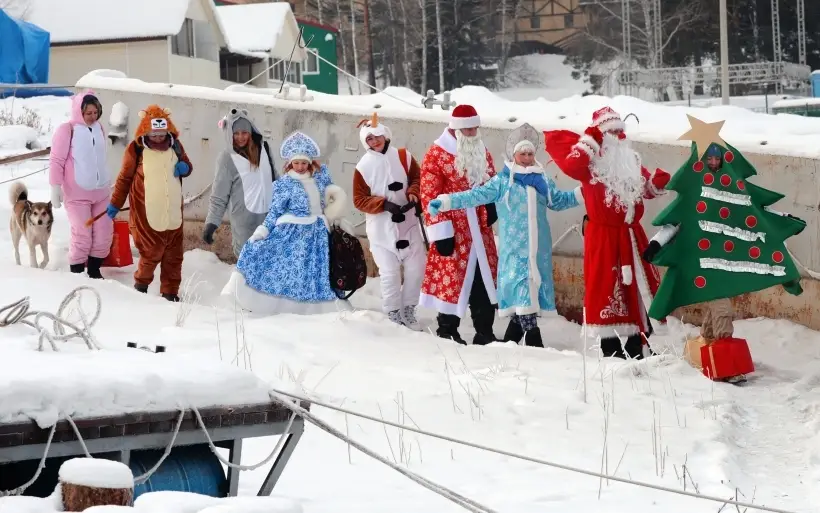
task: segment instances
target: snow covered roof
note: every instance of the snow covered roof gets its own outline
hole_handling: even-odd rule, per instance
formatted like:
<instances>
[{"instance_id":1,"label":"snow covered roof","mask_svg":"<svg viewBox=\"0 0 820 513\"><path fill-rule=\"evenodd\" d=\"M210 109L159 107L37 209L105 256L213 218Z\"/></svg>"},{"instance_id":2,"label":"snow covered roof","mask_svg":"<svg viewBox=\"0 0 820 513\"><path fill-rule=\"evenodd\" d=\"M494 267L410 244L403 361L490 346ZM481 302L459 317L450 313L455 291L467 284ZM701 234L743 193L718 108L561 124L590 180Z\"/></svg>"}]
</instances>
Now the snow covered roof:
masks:
<instances>
[{"instance_id":1,"label":"snow covered roof","mask_svg":"<svg viewBox=\"0 0 820 513\"><path fill-rule=\"evenodd\" d=\"M29 0L29 8L26 14L26 20L50 32L52 44L57 44L152 38L176 35L181 29L191 0L71 0L69 7L66 0Z\"/></svg>"},{"instance_id":2,"label":"snow covered roof","mask_svg":"<svg viewBox=\"0 0 820 513\"><path fill-rule=\"evenodd\" d=\"M295 43L300 40L298 23L294 16L289 1L251 4L227 5L216 7L217 19L229 51L240 54L252 54L265 58L269 56L278 59L289 59L293 50L293 61L304 61L307 57L305 50Z\"/></svg>"}]
</instances>

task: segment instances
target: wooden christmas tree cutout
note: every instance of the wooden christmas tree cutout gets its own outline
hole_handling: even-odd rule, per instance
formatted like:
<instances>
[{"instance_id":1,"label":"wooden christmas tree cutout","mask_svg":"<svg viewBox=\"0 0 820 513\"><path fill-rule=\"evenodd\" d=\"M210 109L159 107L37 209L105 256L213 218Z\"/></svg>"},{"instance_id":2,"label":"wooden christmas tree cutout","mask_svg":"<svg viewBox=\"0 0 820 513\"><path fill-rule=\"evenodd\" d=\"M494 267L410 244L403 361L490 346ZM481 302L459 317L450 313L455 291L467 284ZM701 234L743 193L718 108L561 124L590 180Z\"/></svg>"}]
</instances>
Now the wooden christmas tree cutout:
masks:
<instances>
[{"instance_id":1,"label":"wooden christmas tree cutout","mask_svg":"<svg viewBox=\"0 0 820 513\"><path fill-rule=\"evenodd\" d=\"M725 121L720 121L711 123L707 123L687 114L690 126L689 130L678 138L678 140L695 142L698 150L698 160L702 159L705 152L712 143L716 143L723 147L728 146L719 134Z\"/></svg>"}]
</instances>

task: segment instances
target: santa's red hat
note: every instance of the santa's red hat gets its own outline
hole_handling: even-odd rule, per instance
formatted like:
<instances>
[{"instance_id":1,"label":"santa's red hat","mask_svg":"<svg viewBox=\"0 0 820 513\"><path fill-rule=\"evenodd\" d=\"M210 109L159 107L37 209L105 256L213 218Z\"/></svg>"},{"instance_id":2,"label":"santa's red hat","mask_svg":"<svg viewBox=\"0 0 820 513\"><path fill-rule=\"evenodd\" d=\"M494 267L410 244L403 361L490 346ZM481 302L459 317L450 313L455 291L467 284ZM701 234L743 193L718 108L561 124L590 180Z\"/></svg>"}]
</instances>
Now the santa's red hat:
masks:
<instances>
[{"instance_id":1,"label":"santa's red hat","mask_svg":"<svg viewBox=\"0 0 820 513\"><path fill-rule=\"evenodd\" d=\"M455 107L451 115L449 123L449 128L455 130L470 128L476 128L480 126L480 118L476 110L472 105L463 104Z\"/></svg>"},{"instance_id":2,"label":"santa's red hat","mask_svg":"<svg viewBox=\"0 0 820 513\"><path fill-rule=\"evenodd\" d=\"M603 133L618 130L625 130L625 124L618 113L608 106L595 111L592 117L592 126L596 127Z\"/></svg>"}]
</instances>

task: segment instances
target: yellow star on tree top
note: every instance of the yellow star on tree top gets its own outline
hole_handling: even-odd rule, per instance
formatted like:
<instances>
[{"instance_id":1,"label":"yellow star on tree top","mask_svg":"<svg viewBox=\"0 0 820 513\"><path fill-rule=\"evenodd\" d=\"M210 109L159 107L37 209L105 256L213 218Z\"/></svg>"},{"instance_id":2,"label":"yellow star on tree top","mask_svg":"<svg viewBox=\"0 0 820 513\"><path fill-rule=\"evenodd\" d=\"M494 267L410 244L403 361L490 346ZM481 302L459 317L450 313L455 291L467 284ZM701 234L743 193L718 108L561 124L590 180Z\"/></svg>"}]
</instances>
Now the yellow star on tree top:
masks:
<instances>
[{"instance_id":1,"label":"yellow star on tree top","mask_svg":"<svg viewBox=\"0 0 820 513\"><path fill-rule=\"evenodd\" d=\"M708 148L712 143L716 143L726 148L726 142L720 137L719 133L725 121L709 123L704 122L688 114L687 115L690 126L689 130L678 138L678 140L686 140L696 142L698 154L698 159L701 159Z\"/></svg>"}]
</instances>

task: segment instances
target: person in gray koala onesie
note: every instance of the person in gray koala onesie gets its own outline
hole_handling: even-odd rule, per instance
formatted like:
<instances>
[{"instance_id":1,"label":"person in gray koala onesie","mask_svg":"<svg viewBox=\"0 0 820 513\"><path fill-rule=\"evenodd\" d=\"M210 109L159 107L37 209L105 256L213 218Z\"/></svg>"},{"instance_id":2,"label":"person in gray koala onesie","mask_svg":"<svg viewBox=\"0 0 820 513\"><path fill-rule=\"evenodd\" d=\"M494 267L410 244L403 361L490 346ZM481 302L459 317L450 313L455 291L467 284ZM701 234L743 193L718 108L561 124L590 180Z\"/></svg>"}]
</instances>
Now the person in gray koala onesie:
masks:
<instances>
[{"instance_id":1,"label":"person in gray koala onesie","mask_svg":"<svg viewBox=\"0 0 820 513\"><path fill-rule=\"evenodd\" d=\"M208 213L202 237L206 244L212 244L215 232L221 223L226 211L230 205L229 219L231 227L233 253L238 257L243 246L257 227L261 225L267 215L272 199L272 183L275 179L275 169L268 143L264 141L261 132L249 117L247 110L232 108L227 115L220 120L219 126L225 134L226 148L218 155L215 176L212 188Z\"/></svg>"}]
</instances>

